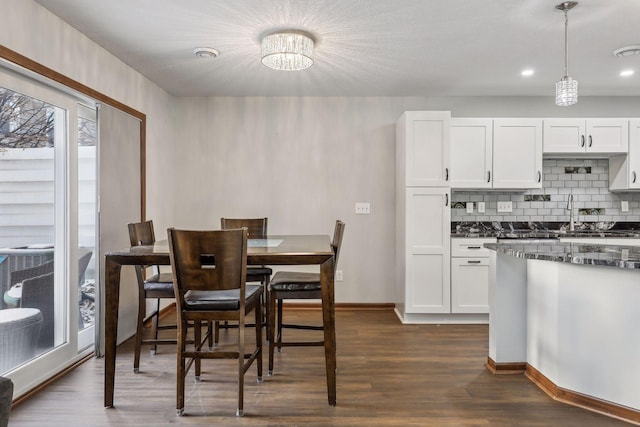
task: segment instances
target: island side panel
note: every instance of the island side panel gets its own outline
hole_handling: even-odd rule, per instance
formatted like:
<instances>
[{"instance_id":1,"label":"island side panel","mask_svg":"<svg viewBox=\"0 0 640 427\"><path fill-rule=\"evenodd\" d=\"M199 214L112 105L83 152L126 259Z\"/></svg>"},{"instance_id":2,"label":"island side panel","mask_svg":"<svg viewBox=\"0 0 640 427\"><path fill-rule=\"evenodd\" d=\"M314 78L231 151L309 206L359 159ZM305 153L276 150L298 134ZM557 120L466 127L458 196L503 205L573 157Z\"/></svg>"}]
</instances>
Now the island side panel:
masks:
<instances>
[{"instance_id":1,"label":"island side panel","mask_svg":"<svg viewBox=\"0 0 640 427\"><path fill-rule=\"evenodd\" d=\"M559 286L558 290L559 322L558 338L559 346L557 386L638 410L640 410L640 274L639 270L579 265L561 264L559 270Z\"/></svg>"},{"instance_id":2,"label":"island side panel","mask_svg":"<svg viewBox=\"0 0 640 427\"><path fill-rule=\"evenodd\" d=\"M528 282L527 293L527 363L542 373L554 383L558 385L558 320L559 316L558 307L558 290L559 286L558 271L562 264L554 261L527 260L527 278Z\"/></svg>"},{"instance_id":3,"label":"island side panel","mask_svg":"<svg viewBox=\"0 0 640 427\"><path fill-rule=\"evenodd\" d=\"M492 258L496 265L495 274L491 276L489 291L490 320L489 337L489 356L496 364L505 363L526 363L527 293L526 285L527 275L527 260L508 255L492 252Z\"/></svg>"}]
</instances>

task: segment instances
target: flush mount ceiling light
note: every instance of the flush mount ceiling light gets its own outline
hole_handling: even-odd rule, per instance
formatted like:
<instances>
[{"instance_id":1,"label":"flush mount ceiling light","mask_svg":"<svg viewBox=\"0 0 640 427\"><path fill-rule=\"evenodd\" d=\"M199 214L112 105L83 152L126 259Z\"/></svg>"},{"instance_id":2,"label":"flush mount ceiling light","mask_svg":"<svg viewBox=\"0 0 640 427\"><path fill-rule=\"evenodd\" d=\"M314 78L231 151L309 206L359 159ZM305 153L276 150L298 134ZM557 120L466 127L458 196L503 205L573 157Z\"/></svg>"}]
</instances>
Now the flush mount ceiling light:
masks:
<instances>
[{"instance_id":1,"label":"flush mount ceiling light","mask_svg":"<svg viewBox=\"0 0 640 427\"><path fill-rule=\"evenodd\" d=\"M615 56L620 57L631 56L636 54L640 54L640 45L631 45L614 50L613 53Z\"/></svg>"},{"instance_id":2,"label":"flush mount ceiling light","mask_svg":"<svg viewBox=\"0 0 640 427\"><path fill-rule=\"evenodd\" d=\"M214 58L220 55L219 51L213 48L203 47L198 47L194 49L194 54L199 57L202 58Z\"/></svg>"},{"instance_id":3,"label":"flush mount ceiling light","mask_svg":"<svg viewBox=\"0 0 640 427\"><path fill-rule=\"evenodd\" d=\"M564 12L565 32L565 63L564 76L560 81L556 82L556 105L561 106L569 106L577 103L578 95L578 82L570 77L568 75L568 12L579 3L572 1L567 1L555 6L555 9Z\"/></svg>"},{"instance_id":4,"label":"flush mount ceiling light","mask_svg":"<svg viewBox=\"0 0 640 427\"><path fill-rule=\"evenodd\" d=\"M303 32L290 32L275 33L265 36L262 40L262 63L268 67L277 70L293 71L306 69L313 64L313 56L314 42L312 38Z\"/></svg>"}]
</instances>

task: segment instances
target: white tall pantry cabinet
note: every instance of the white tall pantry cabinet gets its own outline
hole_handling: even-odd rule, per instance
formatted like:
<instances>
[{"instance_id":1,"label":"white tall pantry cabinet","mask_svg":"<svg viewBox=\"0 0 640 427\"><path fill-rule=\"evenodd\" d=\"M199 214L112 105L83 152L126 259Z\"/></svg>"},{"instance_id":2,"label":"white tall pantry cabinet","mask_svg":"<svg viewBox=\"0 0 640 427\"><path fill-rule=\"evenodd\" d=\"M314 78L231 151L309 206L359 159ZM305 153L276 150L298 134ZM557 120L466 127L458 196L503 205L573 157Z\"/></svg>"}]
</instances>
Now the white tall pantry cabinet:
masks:
<instances>
[{"instance_id":1,"label":"white tall pantry cabinet","mask_svg":"<svg viewBox=\"0 0 640 427\"><path fill-rule=\"evenodd\" d=\"M411 111L403 114L396 123L396 312L403 322L412 323L423 313L450 313L450 205L451 199L449 179L449 143L450 111Z\"/></svg>"}]
</instances>

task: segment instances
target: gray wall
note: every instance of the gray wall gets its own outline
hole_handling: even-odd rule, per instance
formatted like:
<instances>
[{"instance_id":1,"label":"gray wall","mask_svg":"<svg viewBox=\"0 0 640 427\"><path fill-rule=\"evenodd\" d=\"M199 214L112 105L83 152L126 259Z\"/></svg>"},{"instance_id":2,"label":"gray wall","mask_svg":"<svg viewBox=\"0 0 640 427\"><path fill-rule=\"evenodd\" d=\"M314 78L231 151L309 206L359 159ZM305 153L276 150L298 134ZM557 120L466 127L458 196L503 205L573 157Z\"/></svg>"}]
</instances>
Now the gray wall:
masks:
<instances>
[{"instance_id":1,"label":"gray wall","mask_svg":"<svg viewBox=\"0 0 640 427\"><path fill-rule=\"evenodd\" d=\"M451 110L454 117L625 117L640 113L640 98L582 98L576 106L569 108L555 107L552 97L521 98L511 97L439 98L398 97L326 98L304 97L248 97L244 98L183 98L174 100L177 138L172 149L174 165L170 173L157 177L165 189L166 205L176 226L218 227L220 216L269 216L271 233L330 233L334 219L339 218L346 222L342 256L338 267L344 271L344 281L336 284L337 302L394 302L393 288L394 230L395 121L404 110ZM371 216L354 215L354 202L371 202Z\"/></svg>"}]
</instances>

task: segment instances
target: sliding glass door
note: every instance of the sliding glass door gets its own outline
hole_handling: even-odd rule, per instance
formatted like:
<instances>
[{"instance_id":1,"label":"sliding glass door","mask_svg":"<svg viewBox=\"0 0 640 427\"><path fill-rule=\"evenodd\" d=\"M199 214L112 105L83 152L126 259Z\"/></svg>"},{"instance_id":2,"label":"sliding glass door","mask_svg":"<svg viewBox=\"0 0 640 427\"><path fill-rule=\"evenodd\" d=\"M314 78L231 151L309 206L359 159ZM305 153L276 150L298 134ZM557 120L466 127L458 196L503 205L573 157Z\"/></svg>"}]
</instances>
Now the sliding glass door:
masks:
<instances>
[{"instance_id":1,"label":"sliding glass door","mask_svg":"<svg viewBox=\"0 0 640 427\"><path fill-rule=\"evenodd\" d=\"M91 298L95 295L96 260L96 150L95 113L92 108L80 107L77 99L9 71L0 70L0 288L3 296L0 311L0 375L11 377L15 385L15 395L21 394L92 350L94 316Z\"/></svg>"}]
</instances>

